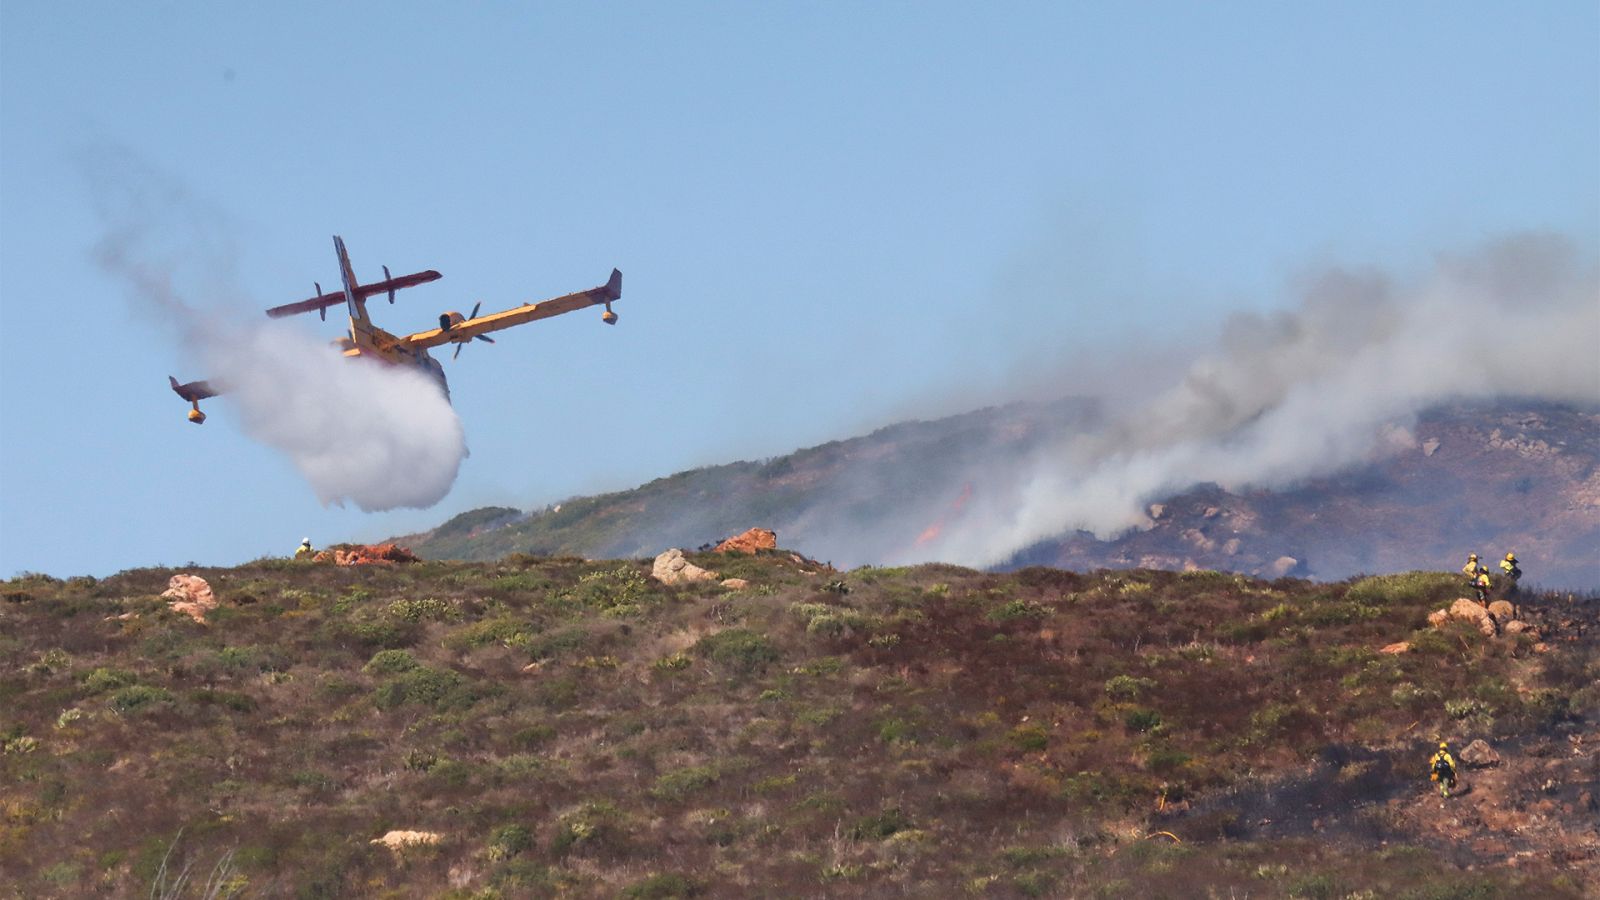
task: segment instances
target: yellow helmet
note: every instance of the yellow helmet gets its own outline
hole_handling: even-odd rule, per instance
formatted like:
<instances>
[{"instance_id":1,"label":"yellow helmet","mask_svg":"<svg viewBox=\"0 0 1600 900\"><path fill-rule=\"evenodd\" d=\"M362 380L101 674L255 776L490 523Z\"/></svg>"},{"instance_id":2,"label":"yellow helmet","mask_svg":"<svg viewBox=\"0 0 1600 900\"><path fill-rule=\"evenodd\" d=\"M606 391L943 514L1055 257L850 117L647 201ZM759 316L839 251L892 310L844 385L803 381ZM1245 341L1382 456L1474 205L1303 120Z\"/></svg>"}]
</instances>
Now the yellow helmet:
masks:
<instances>
[{"instance_id":1,"label":"yellow helmet","mask_svg":"<svg viewBox=\"0 0 1600 900\"><path fill-rule=\"evenodd\" d=\"M1505 557L1506 560L1515 562L1516 558L1514 552L1508 552Z\"/></svg>"},{"instance_id":2,"label":"yellow helmet","mask_svg":"<svg viewBox=\"0 0 1600 900\"><path fill-rule=\"evenodd\" d=\"M1439 745L1439 749L1443 750L1447 750L1448 746L1447 742L1441 741Z\"/></svg>"},{"instance_id":3,"label":"yellow helmet","mask_svg":"<svg viewBox=\"0 0 1600 900\"><path fill-rule=\"evenodd\" d=\"M1479 558L1477 553L1469 553L1469 560L1476 560Z\"/></svg>"}]
</instances>

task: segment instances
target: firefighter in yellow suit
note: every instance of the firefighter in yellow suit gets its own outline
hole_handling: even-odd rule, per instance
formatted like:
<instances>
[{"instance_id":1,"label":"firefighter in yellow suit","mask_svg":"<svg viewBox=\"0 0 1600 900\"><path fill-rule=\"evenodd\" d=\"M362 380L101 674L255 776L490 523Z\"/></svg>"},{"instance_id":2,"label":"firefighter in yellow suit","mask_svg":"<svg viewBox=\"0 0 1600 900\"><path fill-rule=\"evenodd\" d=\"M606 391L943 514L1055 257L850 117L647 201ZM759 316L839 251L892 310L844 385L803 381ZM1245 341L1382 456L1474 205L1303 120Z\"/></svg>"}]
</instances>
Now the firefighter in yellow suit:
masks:
<instances>
[{"instance_id":1,"label":"firefighter in yellow suit","mask_svg":"<svg viewBox=\"0 0 1600 900\"><path fill-rule=\"evenodd\" d=\"M1448 798L1456 783L1456 764L1449 751L1447 742L1440 741L1438 750L1429 761L1430 771L1430 779L1437 782L1442 797Z\"/></svg>"}]
</instances>

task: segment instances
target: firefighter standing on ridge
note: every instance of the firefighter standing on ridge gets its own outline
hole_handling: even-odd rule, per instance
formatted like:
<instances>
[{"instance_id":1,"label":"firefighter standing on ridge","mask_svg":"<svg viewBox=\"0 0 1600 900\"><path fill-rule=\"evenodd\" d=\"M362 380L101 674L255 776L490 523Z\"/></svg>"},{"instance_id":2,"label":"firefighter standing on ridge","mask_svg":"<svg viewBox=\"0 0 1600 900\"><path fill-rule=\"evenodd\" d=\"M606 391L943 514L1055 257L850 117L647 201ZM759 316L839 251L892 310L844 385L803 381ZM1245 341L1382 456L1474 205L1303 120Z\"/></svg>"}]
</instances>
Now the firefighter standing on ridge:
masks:
<instances>
[{"instance_id":1,"label":"firefighter standing on ridge","mask_svg":"<svg viewBox=\"0 0 1600 900\"><path fill-rule=\"evenodd\" d=\"M1518 566L1514 552L1508 552L1499 564L1507 580L1506 594L1515 594L1522 572Z\"/></svg>"},{"instance_id":2,"label":"firefighter standing on ridge","mask_svg":"<svg viewBox=\"0 0 1600 900\"><path fill-rule=\"evenodd\" d=\"M1480 565L1477 570L1477 574L1473 580L1472 586L1476 594L1476 598L1479 603L1487 603L1492 589L1492 584L1486 567Z\"/></svg>"},{"instance_id":3,"label":"firefighter standing on ridge","mask_svg":"<svg viewBox=\"0 0 1600 900\"><path fill-rule=\"evenodd\" d=\"M303 539L300 545L295 552L294 559L299 560L309 560L313 558L314 552L309 537Z\"/></svg>"},{"instance_id":4,"label":"firefighter standing on ridge","mask_svg":"<svg viewBox=\"0 0 1600 900\"><path fill-rule=\"evenodd\" d=\"M1461 570L1462 574L1466 577L1468 587L1472 589L1475 585L1477 573L1480 566L1478 553L1470 553L1466 563Z\"/></svg>"},{"instance_id":5,"label":"firefighter standing on ridge","mask_svg":"<svg viewBox=\"0 0 1600 900\"><path fill-rule=\"evenodd\" d=\"M1449 751L1447 742L1441 741L1438 750L1429 761L1430 771L1430 779L1438 783L1441 796L1448 798L1456 783L1455 762Z\"/></svg>"}]
</instances>

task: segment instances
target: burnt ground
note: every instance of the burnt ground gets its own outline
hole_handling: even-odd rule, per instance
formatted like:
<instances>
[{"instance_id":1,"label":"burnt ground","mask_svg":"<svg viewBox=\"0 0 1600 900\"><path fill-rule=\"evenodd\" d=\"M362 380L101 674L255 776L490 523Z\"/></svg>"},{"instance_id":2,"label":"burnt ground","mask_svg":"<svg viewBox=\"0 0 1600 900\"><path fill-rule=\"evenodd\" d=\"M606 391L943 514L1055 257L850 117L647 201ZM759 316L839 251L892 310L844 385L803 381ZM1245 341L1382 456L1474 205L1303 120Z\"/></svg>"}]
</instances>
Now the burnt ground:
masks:
<instances>
[{"instance_id":1,"label":"burnt ground","mask_svg":"<svg viewBox=\"0 0 1600 900\"><path fill-rule=\"evenodd\" d=\"M1329 744L1301 772L1246 779L1198 803L1158 814L1155 821L1167 828L1183 827L1210 840L1274 840L1303 838L1359 846L1419 845L1459 867L1520 866L1541 862L1585 872L1589 883L1600 884L1600 723L1566 716L1532 733L1497 737L1472 732L1451 741L1458 763L1458 786L1450 798L1442 798L1429 778L1427 764L1435 744L1424 736L1403 736L1380 746ZM1524 596L1517 615L1538 627L1548 642L1562 644L1592 658L1600 648L1600 604L1579 601L1570 595ZM1476 737L1485 737L1500 759L1492 765L1473 766L1460 760L1462 750Z\"/></svg>"}]
</instances>

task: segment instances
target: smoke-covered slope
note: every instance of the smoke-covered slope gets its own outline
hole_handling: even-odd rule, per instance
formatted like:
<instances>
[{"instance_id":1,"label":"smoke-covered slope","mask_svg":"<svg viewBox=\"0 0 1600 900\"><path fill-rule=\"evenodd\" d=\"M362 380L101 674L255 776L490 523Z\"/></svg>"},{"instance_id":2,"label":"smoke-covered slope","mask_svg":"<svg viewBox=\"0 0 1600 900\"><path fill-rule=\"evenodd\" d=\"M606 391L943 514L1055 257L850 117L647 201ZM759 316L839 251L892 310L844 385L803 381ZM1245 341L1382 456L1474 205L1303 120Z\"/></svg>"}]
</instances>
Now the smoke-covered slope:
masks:
<instances>
[{"instance_id":1,"label":"smoke-covered slope","mask_svg":"<svg viewBox=\"0 0 1600 900\"><path fill-rule=\"evenodd\" d=\"M1274 568L1330 580L1364 572L1459 566L1468 550L1496 556L1515 550L1530 580L1548 586L1591 587L1600 583L1600 409L1522 401L1437 407L1405 427L1389 427L1379 457L1280 490L1198 487L1157 499L1149 525L1106 540L1071 529L1021 550L998 567L1043 563L1078 569L1109 567L1202 568L1272 575ZM692 547L758 525L776 529L784 545L843 566L929 560L942 530L963 526L983 496L971 473L1016 471L1038 449L1100 420L1084 402L1009 406L931 422L907 423L762 462L745 462L684 472L624 492L572 500L531 515L508 509L479 510L459 516L430 533L403 539L426 558L494 559L512 552L573 554L593 557L650 555L670 546Z\"/></svg>"}]
</instances>

